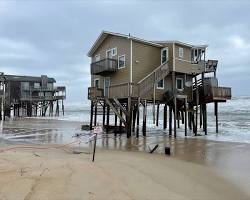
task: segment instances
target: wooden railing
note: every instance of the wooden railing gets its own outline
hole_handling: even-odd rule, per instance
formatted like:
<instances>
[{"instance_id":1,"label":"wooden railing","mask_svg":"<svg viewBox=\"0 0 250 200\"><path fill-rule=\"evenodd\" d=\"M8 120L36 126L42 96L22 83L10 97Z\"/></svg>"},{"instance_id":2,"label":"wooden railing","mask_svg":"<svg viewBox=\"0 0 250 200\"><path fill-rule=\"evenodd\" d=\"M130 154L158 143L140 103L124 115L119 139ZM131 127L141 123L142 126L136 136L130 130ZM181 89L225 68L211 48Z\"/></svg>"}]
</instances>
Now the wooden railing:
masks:
<instances>
[{"instance_id":1,"label":"wooden railing","mask_svg":"<svg viewBox=\"0 0 250 200\"><path fill-rule=\"evenodd\" d=\"M205 89L204 87L204 92L205 98L216 100L222 100L231 99L231 88L229 87L206 87Z\"/></svg>"},{"instance_id":2,"label":"wooden railing","mask_svg":"<svg viewBox=\"0 0 250 200\"><path fill-rule=\"evenodd\" d=\"M201 60L199 61L191 62L192 64L192 72L196 73L209 72L215 72L217 68L218 60L211 60L203 61L205 60Z\"/></svg>"},{"instance_id":3,"label":"wooden railing","mask_svg":"<svg viewBox=\"0 0 250 200\"><path fill-rule=\"evenodd\" d=\"M109 88L109 97L116 98L120 98L133 97L137 97L139 96L138 85L133 83L123 83L121 84L111 85Z\"/></svg>"},{"instance_id":4,"label":"wooden railing","mask_svg":"<svg viewBox=\"0 0 250 200\"><path fill-rule=\"evenodd\" d=\"M21 96L20 100L23 101L49 101L60 100L64 100L65 98L65 96L64 95L58 96L34 96L25 95Z\"/></svg>"},{"instance_id":5,"label":"wooden railing","mask_svg":"<svg viewBox=\"0 0 250 200\"><path fill-rule=\"evenodd\" d=\"M105 58L107 59L103 59L99 61L92 63L91 64L91 74L93 75L97 75L104 72L113 72L117 71L118 67L118 63L116 59Z\"/></svg>"},{"instance_id":6,"label":"wooden railing","mask_svg":"<svg viewBox=\"0 0 250 200\"><path fill-rule=\"evenodd\" d=\"M103 94L103 89L101 89L94 87L89 87L88 90L88 99L92 99L100 97L104 97L103 96L104 92Z\"/></svg>"},{"instance_id":7,"label":"wooden railing","mask_svg":"<svg viewBox=\"0 0 250 200\"><path fill-rule=\"evenodd\" d=\"M140 81L138 82L138 86L139 94L140 96L144 96L147 92L154 88L156 83L162 79L169 74L170 70L168 64L168 62L164 63L158 67L144 78Z\"/></svg>"}]
</instances>

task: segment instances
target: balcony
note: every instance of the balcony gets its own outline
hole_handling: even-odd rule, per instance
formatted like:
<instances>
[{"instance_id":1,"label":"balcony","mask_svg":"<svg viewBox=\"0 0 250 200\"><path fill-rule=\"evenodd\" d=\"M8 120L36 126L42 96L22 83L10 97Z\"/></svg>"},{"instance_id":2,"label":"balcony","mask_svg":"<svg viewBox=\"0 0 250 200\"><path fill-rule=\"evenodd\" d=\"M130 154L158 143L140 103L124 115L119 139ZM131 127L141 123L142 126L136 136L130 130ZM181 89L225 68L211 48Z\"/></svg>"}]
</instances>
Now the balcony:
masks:
<instances>
[{"instance_id":1,"label":"balcony","mask_svg":"<svg viewBox=\"0 0 250 200\"><path fill-rule=\"evenodd\" d=\"M117 71L118 67L118 63L117 60L108 58L106 59L105 59L92 63L91 64L91 74L94 75L99 75L104 73L108 73Z\"/></svg>"},{"instance_id":2,"label":"balcony","mask_svg":"<svg viewBox=\"0 0 250 200\"><path fill-rule=\"evenodd\" d=\"M229 99L231 99L231 88L229 87L205 87L204 90L204 98L206 102L219 101L224 102Z\"/></svg>"}]
</instances>

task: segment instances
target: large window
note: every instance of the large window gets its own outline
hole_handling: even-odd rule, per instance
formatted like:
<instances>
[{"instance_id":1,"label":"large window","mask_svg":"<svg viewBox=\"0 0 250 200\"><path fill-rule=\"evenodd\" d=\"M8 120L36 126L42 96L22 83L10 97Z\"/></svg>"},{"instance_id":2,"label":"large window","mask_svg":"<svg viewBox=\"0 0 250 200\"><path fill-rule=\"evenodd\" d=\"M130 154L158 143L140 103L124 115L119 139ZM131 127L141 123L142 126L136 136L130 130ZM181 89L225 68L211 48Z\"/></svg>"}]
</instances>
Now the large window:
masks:
<instances>
[{"instance_id":1,"label":"large window","mask_svg":"<svg viewBox=\"0 0 250 200\"><path fill-rule=\"evenodd\" d=\"M94 82L94 87L99 88L100 87L99 83L100 85L100 80L99 79L95 79Z\"/></svg>"},{"instance_id":2,"label":"large window","mask_svg":"<svg viewBox=\"0 0 250 200\"><path fill-rule=\"evenodd\" d=\"M160 80L157 84L157 89L164 89L164 79Z\"/></svg>"},{"instance_id":3,"label":"large window","mask_svg":"<svg viewBox=\"0 0 250 200\"><path fill-rule=\"evenodd\" d=\"M184 49L180 47L179 48L179 57L182 58L184 57Z\"/></svg>"},{"instance_id":4,"label":"large window","mask_svg":"<svg viewBox=\"0 0 250 200\"><path fill-rule=\"evenodd\" d=\"M183 90L184 89L183 78L176 78L176 86L177 90Z\"/></svg>"},{"instance_id":5,"label":"large window","mask_svg":"<svg viewBox=\"0 0 250 200\"><path fill-rule=\"evenodd\" d=\"M122 55L118 57L118 69L124 68L125 66L125 55Z\"/></svg>"},{"instance_id":6,"label":"large window","mask_svg":"<svg viewBox=\"0 0 250 200\"><path fill-rule=\"evenodd\" d=\"M165 48L161 50L161 64L165 63L166 61L167 63L168 57L168 48Z\"/></svg>"}]
</instances>

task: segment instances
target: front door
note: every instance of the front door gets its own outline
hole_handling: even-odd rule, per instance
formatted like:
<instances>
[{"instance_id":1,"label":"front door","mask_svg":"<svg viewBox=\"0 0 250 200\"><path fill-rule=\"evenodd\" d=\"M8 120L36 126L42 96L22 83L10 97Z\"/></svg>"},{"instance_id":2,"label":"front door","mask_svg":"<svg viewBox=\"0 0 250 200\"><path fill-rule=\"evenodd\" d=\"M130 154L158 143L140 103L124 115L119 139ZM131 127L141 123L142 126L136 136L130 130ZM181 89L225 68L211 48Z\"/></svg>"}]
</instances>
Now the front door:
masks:
<instances>
[{"instance_id":1,"label":"front door","mask_svg":"<svg viewBox=\"0 0 250 200\"><path fill-rule=\"evenodd\" d=\"M110 81L110 77L104 77L104 96L108 97L109 95L109 91Z\"/></svg>"}]
</instances>

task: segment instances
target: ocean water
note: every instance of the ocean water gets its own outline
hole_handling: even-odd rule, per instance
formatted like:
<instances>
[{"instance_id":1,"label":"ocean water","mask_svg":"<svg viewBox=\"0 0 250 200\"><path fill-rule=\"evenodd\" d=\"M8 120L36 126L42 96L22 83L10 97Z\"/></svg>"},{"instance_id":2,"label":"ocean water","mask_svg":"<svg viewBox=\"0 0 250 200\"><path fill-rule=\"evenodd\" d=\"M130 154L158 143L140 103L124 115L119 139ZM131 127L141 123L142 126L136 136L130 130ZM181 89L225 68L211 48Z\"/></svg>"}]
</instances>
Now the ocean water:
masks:
<instances>
[{"instance_id":1,"label":"ocean water","mask_svg":"<svg viewBox=\"0 0 250 200\"><path fill-rule=\"evenodd\" d=\"M244 96L240 97L235 97L225 103L219 103L218 109L219 117L219 133L216 134L215 127L214 104L208 104L208 136L201 136L205 139L220 141L242 142L246 143L250 143L250 97ZM69 104L65 106L65 115L52 119L75 121L79 121L88 124L90 117L90 104L86 103ZM162 128L163 124L162 115L163 107L160 107L159 121L159 125L157 128L153 122L152 107L148 107L147 128L150 134L158 134L163 132ZM177 136L182 137L184 136L184 125L181 124L180 129L177 129ZM101 124L102 120L102 116L98 116L97 121ZM110 120L110 124L114 123L114 116L111 116ZM190 131L188 132L189 137L193 137L192 132ZM199 130L200 135L204 135L203 130ZM168 130L165 131L168 132Z\"/></svg>"},{"instance_id":2,"label":"ocean water","mask_svg":"<svg viewBox=\"0 0 250 200\"><path fill-rule=\"evenodd\" d=\"M208 134L206 137L202 131L203 130L198 130L199 136L195 137L190 129L188 132L188 137L195 138L212 140L217 141L226 141L237 142L250 143L250 97L237 97L233 98L225 103L219 103L218 111L219 115L219 133L216 134L215 127L214 104L208 104ZM14 131L14 127L19 130L23 130L24 126L28 127L30 126L32 127L29 131L31 130L37 134L39 133L33 125L33 123L37 123L36 127L41 127L46 130L48 128L44 126L52 126L49 122L54 123L52 120L60 121L65 119L68 123L71 122L75 122L76 130L71 126L64 126L63 129L66 129L69 134L73 135L71 134L81 127L77 124L89 124L90 118L90 106L89 102L82 102L84 103L65 104L65 114L63 117L61 112L59 117L37 117L43 119L48 119L48 122L44 123L44 124L40 121L36 120L31 122L31 124L24 124L27 122L21 122L15 121L5 122L5 125L0 127L5 127L0 130L0 133L3 133L1 137L5 136L5 132L10 133ZM168 134L168 129L164 130L162 129L163 125L163 106L160 107L159 122L158 128L153 122L152 107L148 106L147 113L148 114L147 121L147 136L163 136ZM184 137L184 125L180 124L180 127L177 131L177 137ZM102 116L97 116L97 122L102 125ZM114 115L110 117L110 124L114 124ZM61 131L64 136L66 131ZM142 110L140 115L142 117ZM59 129L57 126L57 133ZM140 135L141 133L141 126L140 128Z\"/></svg>"}]
</instances>

